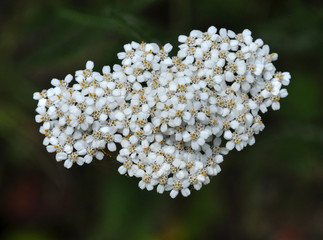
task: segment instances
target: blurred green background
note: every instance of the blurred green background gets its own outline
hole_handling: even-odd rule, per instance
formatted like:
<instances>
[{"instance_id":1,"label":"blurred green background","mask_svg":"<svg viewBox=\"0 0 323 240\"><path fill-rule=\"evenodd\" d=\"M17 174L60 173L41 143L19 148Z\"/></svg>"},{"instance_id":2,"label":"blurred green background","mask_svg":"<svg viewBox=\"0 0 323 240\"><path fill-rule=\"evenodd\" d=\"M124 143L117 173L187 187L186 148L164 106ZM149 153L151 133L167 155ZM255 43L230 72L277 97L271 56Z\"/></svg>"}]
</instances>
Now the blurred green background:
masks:
<instances>
[{"instance_id":1,"label":"blurred green background","mask_svg":"<svg viewBox=\"0 0 323 240\"><path fill-rule=\"evenodd\" d=\"M0 239L10 240L95 239L154 239L265 239L280 240L323 239L323 148L322 73L323 11L322 2L318 0L276 0L258 1L252 0L200 1L168 0L118 0L113 1L93 0L44 1L39 0L0 1L0 157ZM188 34L191 29L207 30L210 25L227 28L239 32L247 27L252 31L255 38L262 38L271 48L272 52L279 52L279 59L275 64L278 70L290 72L292 76L288 98L281 100L281 111L275 112L271 111L263 117L267 128L257 137L256 144L239 153L235 151L227 156L221 166L223 171L199 192L194 191L189 198L177 197L174 201L166 194L160 195L155 192L142 191L137 186L138 180L119 175L117 171L118 163L109 158L89 165L66 170L42 145L43 136L38 132L39 126L34 121L36 102L32 98L33 92L49 88L51 77L63 78L67 74L83 68L88 59L94 60L98 72L104 65L118 63L116 55L122 48L124 44L133 41L152 41L160 44L173 43L175 53L178 34Z\"/></svg>"}]
</instances>

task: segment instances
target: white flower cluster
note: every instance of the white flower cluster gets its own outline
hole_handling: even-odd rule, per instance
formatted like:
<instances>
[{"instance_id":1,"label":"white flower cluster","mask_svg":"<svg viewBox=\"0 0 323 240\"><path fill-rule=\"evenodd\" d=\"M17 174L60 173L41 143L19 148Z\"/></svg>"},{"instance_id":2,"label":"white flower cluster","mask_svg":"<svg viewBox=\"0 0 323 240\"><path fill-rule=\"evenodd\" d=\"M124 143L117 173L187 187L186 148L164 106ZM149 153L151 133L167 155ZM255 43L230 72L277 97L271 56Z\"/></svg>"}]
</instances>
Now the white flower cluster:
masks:
<instances>
[{"instance_id":1,"label":"white flower cluster","mask_svg":"<svg viewBox=\"0 0 323 240\"><path fill-rule=\"evenodd\" d=\"M70 168L73 163L82 164L91 162L94 157L100 160L104 157L104 148L112 152L117 150L116 143L121 147L117 159L122 165L118 168L119 173L140 178L139 188L151 190L156 186L158 192L170 191L170 197L175 198L180 191L183 196L188 196L192 188L199 190L203 184L208 184L211 176L217 175L221 170L219 165L223 160L223 156L233 149L242 150L245 146L255 144L254 136L264 129L264 125L259 114L267 111L270 106L276 111L280 108L279 99L287 96L287 91L281 87L289 84L291 74L277 72L272 62L277 59L277 54L270 54L268 46L260 39L254 41L249 30L245 30L240 34L221 28L218 33L216 27L210 27L206 33L194 29L189 36L179 35L180 49L175 57L168 56L173 46L167 44L160 49L156 43L139 43L133 42L124 46L125 51L118 54L122 65L114 65L112 72L109 66L104 66L102 74L93 71L94 63L88 60L85 70L76 71L74 86L69 86L73 78L70 74L64 80L52 79L53 88L34 94L34 99L38 100L36 121L43 123L39 131L45 135L44 144L49 152L56 152L56 161L64 161L64 166Z\"/></svg>"}]
</instances>

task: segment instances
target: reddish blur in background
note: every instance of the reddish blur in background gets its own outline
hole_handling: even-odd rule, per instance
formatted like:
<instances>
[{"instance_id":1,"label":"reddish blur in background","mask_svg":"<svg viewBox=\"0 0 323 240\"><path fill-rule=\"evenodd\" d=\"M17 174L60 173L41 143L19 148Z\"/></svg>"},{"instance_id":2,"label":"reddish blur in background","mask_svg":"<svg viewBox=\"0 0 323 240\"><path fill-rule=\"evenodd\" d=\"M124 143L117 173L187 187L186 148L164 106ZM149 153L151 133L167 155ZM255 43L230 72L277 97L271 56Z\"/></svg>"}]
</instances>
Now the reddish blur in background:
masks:
<instances>
[{"instance_id":1,"label":"reddish blur in background","mask_svg":"<svg viewBox=\"0 0 323 240\"><path fill-rule=\"evenodd\" d=\"M88 0L76 1L9 0L0 2L0 142L0 195L0 239L12 240L93 239L168 239L261 239L282 240L323 239L323 181L322 71L322 3L318 0L258 1L252 0L200 1L168 0L123 0L119 1ZM38 132L39 126L34 120L36 103L32 98L33 92L48 88L52 77L63 78L67 74L83 68L89 58L96 63L95 69L100 71L103 65L118 63L116 54L123 49L123 45L132 41L156 42L160 44L173 43L175 53L178 34L188 34L191 29L207 30L210 24L239 32L248 27L256 38L262 38L271 48L272 52L279 52L279 59L275 64L278 70L291 72L292 80L288 88L289 97L281 101L281 110L276 112L271 111L264 116L265 130L256 137L256 144L240 152L232 151L222 164L223 171L199 192L194 191L189 198L179 197L172 201L169 196L141 190L137 187L138 180L119 175L117 171L118 163L110 157L83 167L74 166L69 171L55 161L54 155L47 153L42 143L43 136Z\"/></svg>"}]
</instances>

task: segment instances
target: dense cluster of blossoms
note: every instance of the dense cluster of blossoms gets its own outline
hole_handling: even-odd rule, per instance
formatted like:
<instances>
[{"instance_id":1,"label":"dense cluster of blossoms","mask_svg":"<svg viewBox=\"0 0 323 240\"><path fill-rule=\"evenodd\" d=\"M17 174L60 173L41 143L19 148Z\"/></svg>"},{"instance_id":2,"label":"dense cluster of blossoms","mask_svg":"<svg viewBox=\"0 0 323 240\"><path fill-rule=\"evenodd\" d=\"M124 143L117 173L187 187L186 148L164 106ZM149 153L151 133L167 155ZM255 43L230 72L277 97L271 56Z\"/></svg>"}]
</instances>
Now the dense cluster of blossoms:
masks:
<instances>
[{"instance_id":1,"label":"dense cluster of blossoms","mask_svg":"<svg viewBox=\"0 0 323 240\"><path fill-rule=\"evenodd\" d=\"M210 27L206 33L194 29L189 36L179 35L180 46L177 56L171 57L167 54L173 49L171 45L167 44L161 48L155 43L139 43L133 42L124 46L124 52L117 54L122 65L114 65L112 69L108 66L103 67L102 74L93 71L94 63L88 60L85 70L76 71L72 86L73 75L67 75L64 80L52 79L52 88L34 94L34 99L38 100L36 121L42 124L39 131L46 136L43 142L49 152L56 152L56 161L64 161L64 166L70 168L75 162L79 165L92 162L93 158L103 159L106 147L110 152L116 151L119 145L119 151L117 159L122 165L118 168L119 173L140 178L139 187L143 189L152 190L155 186L160 194L168 190L172 198L176 197L180 191L183 196L188 196L193 188L197 190L210 182L210 177L217 175L221 170L219 165L223 160L223 155L234 149L239 151L248 145L253 145L255 140L254 136L264 129L264 125L259 114L266 112L269 107L276 111L280 108L279 99L287 96L287 91L281 87L289 84L290 76L288 72L277 72L272 62L276 60L279 55L269 53L269 48L260 38L254 41L248 29L239 34L222 28L217 32L216 27Z\"/></svg>"}]
</instances>

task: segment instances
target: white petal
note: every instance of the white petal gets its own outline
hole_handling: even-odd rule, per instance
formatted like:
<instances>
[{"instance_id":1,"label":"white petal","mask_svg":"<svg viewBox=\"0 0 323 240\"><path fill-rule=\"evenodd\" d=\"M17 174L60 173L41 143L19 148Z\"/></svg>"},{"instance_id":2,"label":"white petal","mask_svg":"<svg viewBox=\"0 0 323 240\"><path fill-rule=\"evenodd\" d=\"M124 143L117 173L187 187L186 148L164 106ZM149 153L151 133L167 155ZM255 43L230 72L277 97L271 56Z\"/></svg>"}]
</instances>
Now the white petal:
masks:
<instances>
[{"instance_id":1,"label":"white petal","mask_svg":"<svg viewBox=\"0 0 323 240\"><path fill-rule=\"evenodd\" d=\"M183 189L182 188L181 192L184 197L186 197L190 195L190 190L187 188Z\"/></svg>"},{"instance_id":2,"label":"white petal","mask_svg":"<svg viewBox=\"0 0 323 240\"><path fill-rule=\"evenodd\" d=\"M232 139L232 132L228 130L226 132L225 130L224 137L227 141L228 140Z\"/></svg>"},{"instance_id":3,"label":"white petal","mask_svg":"<svg viewBox=\"0 0 323 240\"><path fill-rule=\"evenodd\" d=\"M86 65L86 69L88 69L92 70L94 66L94 63L91 61L87 61Z\"/></svg>"},{"instance_id":4,"label":"white petal","mask_svg":"<svg viewBox=\"0 0 323 240\"><path fill-rule=\"evenodd\" d=\"M157 188L157 192L161 194L163 193L165 189L164 185L158 185Z\"/></svg>"},{"instance_id":5,"label":"white petal","mask_svg":"<svg viewBox=\"0 0 323 240\"><path fill-rule=\"evenodd\" d=\"M108 150L112 152L116 151L116 147L115 143L111 142L113 143L108 143Z\"/></svg>"},{"instance_id":6,"label":"white petal","mask_svg":"<svg viewBox=\"0 0 323 240\"><path fill-rule=\"evenodd\" d=\"M225 78L227 82L232 82L234 79L234 74L232 72L228 71L225 73Z\"/></svg>"},{"instance_id":7,"label":"white petal","mask_svg":"<svg viewBox=\"0 0 323 240\"><path fill-rule=\"evenodd\" d=\"M127 167L126 169L123 165L118 168L118 172L122 175L124 175L127 171Z\"/></svg>"},{"instance_id":8,"label":"white petal","mask_svg":"<svg viewBox=\"0 0 323 240\"><path fill-rule=\"evenodd\" d=\"M65 160L67 158L67 154L63 152L60 152L56 154L56 160L59 161Z\"/></svg>"},{"instance_id":9,"label":"white petal","mask_svg":"<svg viewBox=\"0 0 323 240\"><path fill-rule=\"evenodd\" d=\"M232 150L235 146L235 145L233 141L229 141L228 143L227 141L226 147L227 149Z\"/></svg>"},{"instance_id":10,"label":"white petal","mask_svg":"<svg viewBox=\"0 0 323 240\"><path fill-rule=\"evenodd\" d=\"M179 192L176 190L172 190L170 193L171 198L175 198L178 194Z\"/></svg>"},{"instance_id":11,"label":"white petal","mask_svg":"<svg viewBox=\"0 0 323 240\"><path fill-rule=\"evenodd\" d=\"M71 167L73 164L73 162L69 160L66 160L64 163L64 167L69 168L67 169L71 168Z\"/></svg>"}]
</instances>

